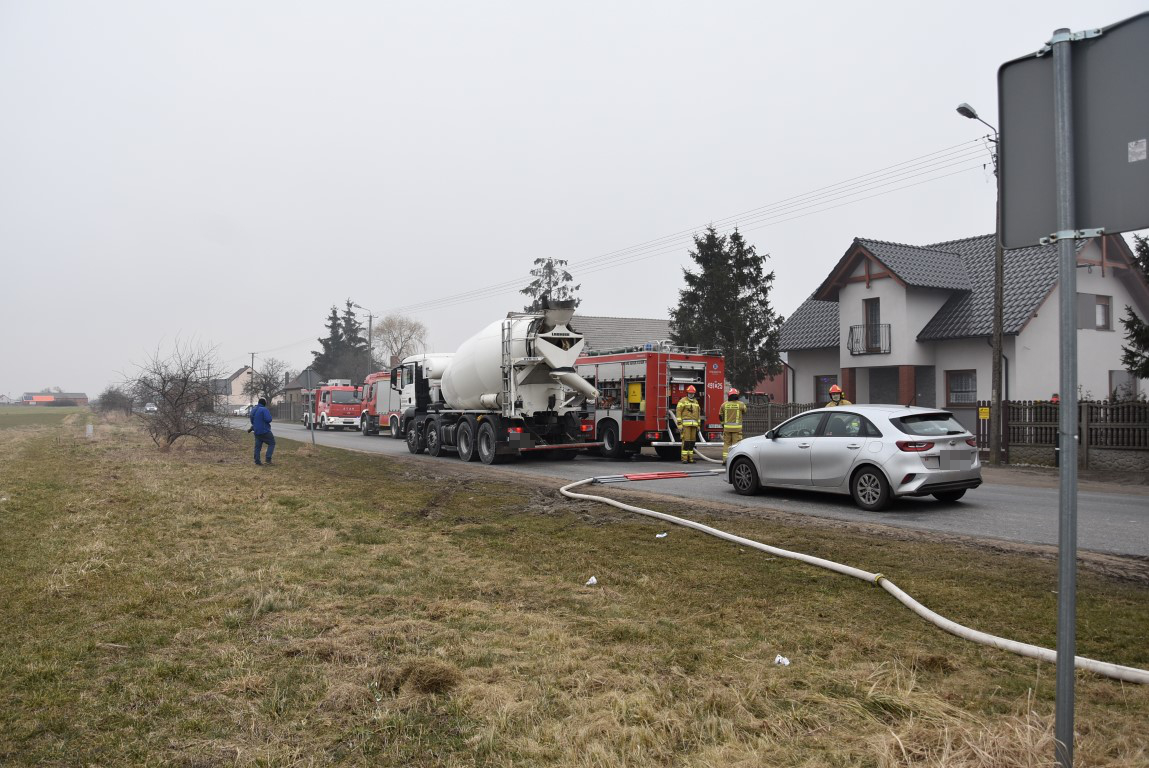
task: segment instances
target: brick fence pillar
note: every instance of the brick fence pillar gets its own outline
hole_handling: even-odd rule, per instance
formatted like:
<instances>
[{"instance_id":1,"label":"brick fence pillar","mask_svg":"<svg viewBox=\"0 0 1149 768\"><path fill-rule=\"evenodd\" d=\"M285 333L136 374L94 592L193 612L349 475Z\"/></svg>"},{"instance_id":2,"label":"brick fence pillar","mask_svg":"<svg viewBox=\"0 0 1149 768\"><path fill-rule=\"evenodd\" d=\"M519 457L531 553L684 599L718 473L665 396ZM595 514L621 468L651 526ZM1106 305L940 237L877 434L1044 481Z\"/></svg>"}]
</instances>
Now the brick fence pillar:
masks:
<instances>
[{"instance_id":1,"label":"brick fence pillar","mask_svg":"<svg viewBox=\"0 0 1149 768\"><path fill-rule=\"evenodd\" d=\"M856 396L856 368L841 368L841 387L843 391L843 397L852 402L857 402Z\"/></svg>"},{"instance_id":2,"label":"brick fence pillar","mask_svg":"<svg viewBox=\"0 0 1149 768\"><path fill-rule=\"evenodd\" d=\"M898 367L898 402L903 405L915 403L916 399L916 376L915 367L911 365L903 365Z\"/></svg>"}]
</instances>

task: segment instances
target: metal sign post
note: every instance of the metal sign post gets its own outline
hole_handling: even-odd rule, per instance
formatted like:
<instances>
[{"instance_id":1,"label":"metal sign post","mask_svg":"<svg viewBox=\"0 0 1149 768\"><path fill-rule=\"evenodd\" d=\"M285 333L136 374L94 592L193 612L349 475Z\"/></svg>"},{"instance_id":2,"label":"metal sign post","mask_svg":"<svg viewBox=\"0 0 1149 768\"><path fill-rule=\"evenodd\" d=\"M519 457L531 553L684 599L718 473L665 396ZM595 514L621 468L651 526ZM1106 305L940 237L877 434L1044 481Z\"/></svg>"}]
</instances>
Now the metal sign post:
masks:
<instances>
[{"instance_id":1,"label":"metal sign post","mask_svg":"<svg viewBox=\"0 0 1149 768\"><path fill-rule=\"evenodd\" d=\"M1071 50L1067 28L1055 32L1053 47L1057 222L1058 226L1060 348L1060 391L1062 395L1059 414L1060 481L1059 502L1059 556L1055 722L1055 749L1058 763L1066 768L1073 765L1074 679L1076 648L1076 590L1078 425L1076 298L1076 241L1073 235L1075 203L1071 72Z\"/></svg>"},{"instance_id":2,"label":"metal sign post","mask_svg":"<svg viewBox=\"0 0 1149 768\"><path fill-rule=\"evenodd\" d=\"M999 184L1002 242L1010 248L1057 242L1059 266L1060 402L1058 438L1060 456L1059 573L1055 726L1057 764L1066 768L1073 765L1074 677L1076 654L1076 579L1079 404L1076 282L1077 240L1149 227L1149 159L1149 100L1129 90L1130 74L1138 85L1142 74L1149 70L1149 12L1118 23L1077 33L1061 28L1039 52L1004 64L999 70L1001 157ZM1082 224L1095 229L1077 229Z\"/></svg>"}]
</instances>

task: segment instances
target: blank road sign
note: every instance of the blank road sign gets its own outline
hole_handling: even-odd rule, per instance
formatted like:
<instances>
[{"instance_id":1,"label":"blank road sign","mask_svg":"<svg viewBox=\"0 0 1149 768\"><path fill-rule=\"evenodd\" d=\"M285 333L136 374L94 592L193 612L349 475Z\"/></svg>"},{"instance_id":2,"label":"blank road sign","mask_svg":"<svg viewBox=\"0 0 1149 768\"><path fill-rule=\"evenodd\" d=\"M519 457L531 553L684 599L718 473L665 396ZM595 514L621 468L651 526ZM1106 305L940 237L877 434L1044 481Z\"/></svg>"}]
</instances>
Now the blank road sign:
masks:
<instances>
[{"instance_id":1,"label":"blank road sign","mask_svg":"<svg viewBox=\"0 0 1149 768\"><path fill-rule=\"evenodd\" d=\"M1100 35L1071 42L1073 147L1076 204L1072 229L1102 229L1111 234L1149 227L1149 29L1149 11L1102 29ZM1054 142L1054 81L1053 54L1051 50L1040 57L1034 54L1005 63L999 68L1000 182L1003 245L1007 248L1029 246L1057 231L1055 147Z\"/></svg>"}]
</instances>

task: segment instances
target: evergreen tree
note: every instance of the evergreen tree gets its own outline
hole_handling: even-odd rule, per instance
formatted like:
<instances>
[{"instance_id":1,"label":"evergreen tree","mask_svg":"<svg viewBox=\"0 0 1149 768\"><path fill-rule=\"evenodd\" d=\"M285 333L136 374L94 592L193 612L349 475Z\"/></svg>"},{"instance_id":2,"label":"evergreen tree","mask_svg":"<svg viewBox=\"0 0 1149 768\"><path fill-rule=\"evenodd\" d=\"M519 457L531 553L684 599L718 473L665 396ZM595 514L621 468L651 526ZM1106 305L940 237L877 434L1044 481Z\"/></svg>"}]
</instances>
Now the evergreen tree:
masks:
<instances>
[{"instance_id":1,"label":"evergreen tree","mask_svg":"<svg viewBox=\"0 0 1149 768\"><path fill-rule=\"evenodd\" d=\"M1122 348L1122 364L1127 371L1141 378L1149 378L1149 324L1138 316L1130 305L1126 305L1126 316L1121 321L1126 331L1125 338L1129 345ZM1134 234L1135 248L1135 264L1141 271L1144 278L1149 282L1149 238Z\"/></svg>"},{"instance_id":2,"label":"evergreen tree","mask_svg":"<svg viewBox=\"0 0 1149 768\"><path fill-rule=\"evenodd\" d=\"M354 384L362 383L366 377L374 368L367 339L364 334L364 327L354 313L354 303L347 298L341 321L342 325L343 347L339 362L340 373L338 378L349 378Z\"/></svg>"},{"instance_id":3,"label":"evergreen tree","mask_svg":"<svg viewBox=\"0 0 1149 768\"><path fill-rule=\"evenodd\" d=\"M678 305L670 310L672 325L672 339L676 344L721 350L725 357L727 379L737 388L748 392L768 374L777 374L781 369L779 338L782 319L773 310L768 299L775 273L763 271L763 260L737 230L728 236L720 236L712 225L703 235L694 237L695 249L689 254L699 269L697 273L683 269L686 288L680 291Z\"/></svg>"},{"instance_id":4,"label":"evergreen tree","mask_svg":"<svg viewBox=\"0 0 1149 768\"><path fill-rule=\"evenodd\" d=\"M321 346L321 351L313 351L313 361L310 367L323 379L337 378L335 371L338 364L338 358L343 345L343 326L336 307L332 305L326 324L328 335L324 338L317 339Z\"/></svg>"},{"instance_id":5,"label":"evergreen tree","mask_svg":"<svg viewBox=\"0 0 1149 768\"><path fill-rule=\"evenodd\" d=\"M322 349L313 353L312 367L324 380L337 379L349 379L354 383L361 383L373 368L368 342L364 336L364 327L354 313L354 303L347 298L342 315L334 304L326 321L327 337L318 339Z\"/></svg>"},{"instance_id":6,"label":"evergreen tree","mask_svg":"<svg viewBox=\"0 0 1149 768\"><path fill-rule=\"evenodd\" d=\"M565 268L567 260L548 258L537 258L534 262L535 267L531 270L532 282L519 292L532 298L531 303L524 307L524 311L529 312L540 311L544 296L556 300L574 300L578 304L580 300L575 296L581 285L570 286L573 277Z\"/></svg>"}]
</instances>

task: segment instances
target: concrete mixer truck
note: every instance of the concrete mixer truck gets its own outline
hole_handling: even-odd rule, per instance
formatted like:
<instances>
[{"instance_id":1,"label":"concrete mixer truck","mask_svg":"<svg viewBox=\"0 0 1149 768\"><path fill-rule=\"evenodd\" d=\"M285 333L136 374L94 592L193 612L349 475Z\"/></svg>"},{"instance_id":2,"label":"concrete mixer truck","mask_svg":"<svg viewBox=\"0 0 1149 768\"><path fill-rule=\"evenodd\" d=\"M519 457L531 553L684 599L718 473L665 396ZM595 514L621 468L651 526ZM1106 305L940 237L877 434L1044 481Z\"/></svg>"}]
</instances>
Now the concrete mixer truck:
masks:
<instances>
[{"instance_id":1,"label":"concrete mixer truck","mask_svg":"<svg viewBox=\"0 0 1149 768\"><path fill-rule=\"evenodd\" d=\"M411 452L438 455L454 451L462 460L498 464L526 452L543 452L560 459L574 458L578 450L602 446L593 440L593 427L583 424L580 414L599 392L576 372L575 362L584 346L583 337L568 327L574 312L574 301L551 301L538 313L513 313L493 323L463 343L453 355L417 355L407 358L392 372L392 386L400 391L401 428Z\"/></svg>"}]
</instances>

